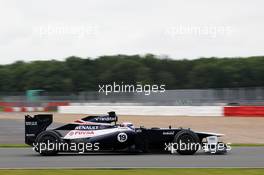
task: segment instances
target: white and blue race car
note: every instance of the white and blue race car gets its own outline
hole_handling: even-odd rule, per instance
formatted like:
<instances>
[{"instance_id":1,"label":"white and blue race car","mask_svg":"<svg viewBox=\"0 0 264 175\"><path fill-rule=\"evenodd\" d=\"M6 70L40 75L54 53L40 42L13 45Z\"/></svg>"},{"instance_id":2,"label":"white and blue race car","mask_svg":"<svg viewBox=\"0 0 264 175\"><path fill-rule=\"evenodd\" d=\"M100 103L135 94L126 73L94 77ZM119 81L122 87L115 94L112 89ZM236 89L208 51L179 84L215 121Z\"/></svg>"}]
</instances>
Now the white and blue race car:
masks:
<instances>
[{"instance_id":1,"label":"white and blue race car","mask_svg":"<svg viewBox=\"0 0 264 175\"><path fill-rule=\"evenodd\" d=\"M46 129L53 122L53 116L50 114L40 114L33 117L29 116L30 115L25 116L25 143L34 147L34 150L38 152L42 155L55 155L60 152L87 152L95 152L114 151L112 152L125 151L143 153L165 152L172 153L176 153L184 155L191 155L195 153L200 149L206 152L220 154L226 153L228 149L228 145L218 141L222 134L202 132L196 132L189 129L179 128L145 128L143 127L135 128L133 124L126 122L119 124L117 123L118 118L115 112L109 112L108 115L102 116L89 116L57 128L49 130Z\"/></svg>"}]
</instances>

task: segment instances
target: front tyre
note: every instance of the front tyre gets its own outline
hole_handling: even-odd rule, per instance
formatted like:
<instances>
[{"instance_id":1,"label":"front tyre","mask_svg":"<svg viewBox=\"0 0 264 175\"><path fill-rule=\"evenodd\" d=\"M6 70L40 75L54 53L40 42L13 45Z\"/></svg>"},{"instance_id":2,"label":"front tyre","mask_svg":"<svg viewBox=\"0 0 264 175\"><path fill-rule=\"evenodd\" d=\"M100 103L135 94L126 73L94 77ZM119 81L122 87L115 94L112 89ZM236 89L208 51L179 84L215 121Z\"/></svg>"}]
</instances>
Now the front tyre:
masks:
<instances>
[{"instance_id":1,"label":"front tyre","mask_svg":"<svg viewBox=\"0 0 264 175\"><path fill-rule=\"evenodd\" d=\"M176 150L179 154L184 155L192 155L198 151L200 145L200 141L198 135L195 133L193 131L184 129L184 130L179 131L175 136L174 139L174 143L178 144L177 145L177 149Z\"/></svg>"}]
</instances>

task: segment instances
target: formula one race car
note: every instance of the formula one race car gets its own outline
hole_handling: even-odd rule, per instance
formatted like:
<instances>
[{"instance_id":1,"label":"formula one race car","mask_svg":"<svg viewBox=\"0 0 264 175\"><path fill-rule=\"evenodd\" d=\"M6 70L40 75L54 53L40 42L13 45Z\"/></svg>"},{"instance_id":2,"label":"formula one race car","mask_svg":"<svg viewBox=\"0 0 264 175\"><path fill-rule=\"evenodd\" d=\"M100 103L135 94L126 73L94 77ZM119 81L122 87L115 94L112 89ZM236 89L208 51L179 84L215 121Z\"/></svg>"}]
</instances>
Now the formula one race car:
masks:
<instances>
[{"instance_id":1,"label":"formula one race car","mask_svg":"<svg viewBox=\"0 0 264 175\"><path fill-rule=\"evenodd\" d=\"M132 123L125 122L121 124L117 124L118 118L114 112L110 112L105 116L89 116L73 122L51 130L46 130L48 126L52 123L53 117L51 114L40 114L33 117L29 116L30 115L25 116L25 143L34 147L34 150L38 152L42 155L55 155L60 152L77 152L82 153L86 152L111 151L127 151L140 153L149 152L149 153L160 152L176 153L184 155L191 155L195 153L200 149L206 152L220 154L227 152L229 146L219 141L221 134L202 132L195 132L189 129L177 128L143 128L145 127L135 128Z\"/></svg>"}]
</instances>

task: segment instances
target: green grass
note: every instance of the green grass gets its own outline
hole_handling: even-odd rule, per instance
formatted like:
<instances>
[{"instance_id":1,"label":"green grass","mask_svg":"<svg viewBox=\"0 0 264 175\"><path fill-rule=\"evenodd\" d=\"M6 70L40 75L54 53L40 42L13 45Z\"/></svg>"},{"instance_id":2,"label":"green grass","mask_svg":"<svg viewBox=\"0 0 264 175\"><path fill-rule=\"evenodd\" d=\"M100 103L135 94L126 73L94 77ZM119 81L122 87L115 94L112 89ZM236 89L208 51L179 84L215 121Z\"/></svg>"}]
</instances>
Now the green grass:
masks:
<instances>
[{"instance_id":1,"label":"green grass","mask_svg":"<svg viewBox=\"0 0 264 175\"><path fill-rule=\"evenodd\" d=\"M0 144L0 148L21 148L30 147L28 145L24 144Z\"/></svg>"},{"instance_id":2,"label":"green grass","mask_svg":"<svg viewBox=\"0 0 264 175\"><path fill-rule=\"evenodd\" d=\"M231 144L231 146L238 147L244 146L247 147L253 147L260 146L264 146L264 144L260 144L248 143L249 144L241 143L233 143L235 144Z\"/></svg>"},{"instance_id":3,"label":"green grass","mask_svg":"<svg viewBox=\"0 0 264 175\"><path fill-rule=\"evenodd\" d=\"M0 144L0 148L22 148L29 147L28 145L24 144ZM230 145L233 147L238 147L245 146L249 147L253 146L251 147L260 146L264 146L264 144L252 144L254 143L250 144L252 143L247 144L241 143L235 143Z\"/></svg>"},{"instance_id":4,"label":"green grass","mask_svg":"<svg viewBox=\"0 0 264 175\"><path fill-rule=\"evenodd\" d=\"M224 168L218 169L193 169L189 169L183 168L185 169L115 169L117 170L111 169L101 169L79 170L0 170L0 174L3 175L36 175L34 174L43 175L138 175L173 175L177 174L184 175L238 175L259 175L264 174L264 169L241 169L237 168L231 169L222 169Z\"/></svg>"}]
</instances>

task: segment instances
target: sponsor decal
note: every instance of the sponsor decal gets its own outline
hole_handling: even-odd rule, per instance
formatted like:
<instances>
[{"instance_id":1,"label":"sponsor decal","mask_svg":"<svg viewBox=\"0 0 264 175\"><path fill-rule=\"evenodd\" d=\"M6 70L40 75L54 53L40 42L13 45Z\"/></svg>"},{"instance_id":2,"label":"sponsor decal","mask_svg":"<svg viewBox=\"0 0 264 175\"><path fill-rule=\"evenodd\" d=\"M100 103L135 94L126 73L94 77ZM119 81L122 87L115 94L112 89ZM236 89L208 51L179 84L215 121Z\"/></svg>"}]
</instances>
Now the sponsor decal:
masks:
<instances>
[{"instance_id":1,"label":"sponsor decal","mask_svg":"<svg viewBox=\"0 0 264 175\"><path fill-rule=\"evenodd\" d=\"M164 130L163 135L174 135L174 131L169 131L165 132Z\"/></svg>"},{"instance_id":2,"label":"sponsor decal","mask_svg":"<svg viewBox=\"0 0 264 175\"><path fill-rule=\"evenodd\" d=\"M97 121L108 121L106 122L111 121L115 121L116 119L116 117L110 117L106 116L108 117L99 117L94 119Z\"/></svg>"},{"instance_id":3,"label":"sponsor decal","mask_svg":"<svg viewBox=\"0 0 264 175\"><path fill-rule=\"evenodd\" d=\"M86 138L93 137L103 135L118 132L124 133L120 135L119 138L121 143L122 142L126 141L127 137L127 134L126 136L121 136L124 135L125 134L124 131L131 131L131 129L127 127L122 127L124 128L116 128L96 130L72 130L68 132L64 138L65 139L69 139Z\"/></svg>"},{"instance_id":4,"label":"sponsor decal","mask_svg":"<svg viewBox=\"0 0 264 175\"><path fill-rule=\"evenodd\" d=\"M30 126L36 126L37 124L36 120L35 122L25 122L25 125Z\"/></svg>"},{"instance_id":5,"label":"sponsor decal","mask_svg":"<svg viewBox=\"0 0 264 175\"><path fill-rule=\"evenodd\" d=\"M72 131L68 133L69 136L73 136L75 132L73 131Z\"/></svg>"},{"instance_id":6,"label":"sponsor decal","mask_svg":"<svg viewBox=\"0 0 264 175\"><path fill-rule=\"evenodd\" d=\"M94 132L92 131L81 131L75 130L77 131L71 131L66 135L71 136L88 136L86 137L90 136L93 136L94 134Z\"/></svg>"},{"instance_id":7,"label":"sponsor decal","mask_svg":"<svg viewBox=\"0 0 264 175\"><path fill-rule=\"evenodd\" d=\"M35 136L35 134L26 134L27 137L31 137Z\"/></svg>"},{"instance_id":8,"label":"sponsor decal","mask_svg":"<svg viewBox=\"0 0 264 175\"><path fill-rule=\"evenodd\" d=\"M119 133L117 136L117 140L122 143L126 141L128 137L126 133L122 132L123 133Z\"/></svg>"},{"instance_id":9,"label":"sponsor decal","mask_svg":"<svg viewBox=\"0 0 264 175\"><path fill-rule=\"evenodd\" d=\"M138 133L141 133L143 131L140 129L136 129L137 134Z\"/></svg>"},{"instance_id":10,"label":"sponsor decal","mask_svg":"<svg viewBox=\"0 0 264 175\"><path fill-rule=\"evenodd\" d=\"M81 125L76 127L75 126L75 130L98 130L99 128L99 126L91 125L93 126L89 125Z\"/></svg>"},{"instance_id":11,"label":"sponsor decal","mask_svg":"<svg viewBox=\"0 0 264 175\"><path fill-rule=\"evenodd\" d=\"M75 131L74 134L77 135L92 135L95 133L92 131Z\"/></svg>"}]
</instances>

